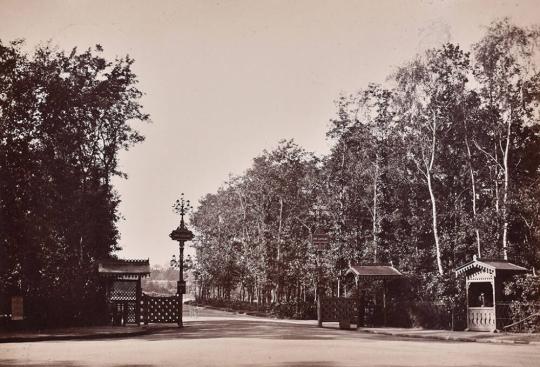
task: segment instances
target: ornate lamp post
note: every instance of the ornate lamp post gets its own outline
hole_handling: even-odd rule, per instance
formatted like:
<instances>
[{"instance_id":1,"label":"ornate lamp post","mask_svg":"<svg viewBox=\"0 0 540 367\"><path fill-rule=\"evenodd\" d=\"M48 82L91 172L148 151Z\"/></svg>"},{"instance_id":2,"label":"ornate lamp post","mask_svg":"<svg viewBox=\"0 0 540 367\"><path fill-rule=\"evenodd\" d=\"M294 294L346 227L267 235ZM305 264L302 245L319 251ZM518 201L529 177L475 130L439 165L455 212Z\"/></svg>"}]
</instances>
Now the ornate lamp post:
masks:
<instances>
[{"instance_id":1,"label":"ornate lamp post","mask_svg":"<svg viewBox=\"0 0 540 367\"><path fill-rule=\"evenodd\" d=\"M194 236L192 232L185 227L184 216L191 207L189 201L184 201L184 193L181 194L181 199L176 201L174 207L181 217L180 225L169 234L170 238L175 241L179 241L179 257L178 261L179 271L179 280L177 284L177 294L179 298L179 311L178 326L183 328L183 296L186 292L186 285L183 276L183 261L184 243L193 239Z\"/></svg>"},{"instance_id":2,"label":"ornate lamp post","mask_svg":"<svg viewBox=\"0 0 540 367\"><path fill-rule=\"evenodd\" d=\"M325 231L319 225L320 220L325 208L321 205L315 205L313 209L315 214L316 222L318 227L312 235L312 243L315 248L316 253L317 277L317 286L316 290L317 294L317 315L318 327L323 327L323 306L324 288L321 283L322 283L322 254L328 246L329 242L329 237Z\"/></svg>"}]
</instances>

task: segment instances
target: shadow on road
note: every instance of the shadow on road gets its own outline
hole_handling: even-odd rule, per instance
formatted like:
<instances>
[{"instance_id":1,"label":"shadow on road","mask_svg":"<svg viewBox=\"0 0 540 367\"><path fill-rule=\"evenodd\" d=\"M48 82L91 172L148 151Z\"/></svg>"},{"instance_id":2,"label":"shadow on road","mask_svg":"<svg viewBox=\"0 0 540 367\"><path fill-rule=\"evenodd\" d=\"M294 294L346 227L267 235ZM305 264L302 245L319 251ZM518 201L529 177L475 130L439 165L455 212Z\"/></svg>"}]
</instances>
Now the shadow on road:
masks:
<instances>
[{"instance_id":1,"label":"shadow on road","mask_svg":"<svg viewBox=\"0 0 540 367\"><path fill-rule=\"evenodd\" d=\"M187 322L183 329L172 328L160 331L157 333L138 337L138 339L154 340L169 339L197 339L242 338L280 339L301 340L314 340L353 339L361 337L366 335L358 333L354 330L347 331L329 328L319 328L315 325L287 323L287 322L255 320L237 320L216 320L194 321Z\"/></svg>"},{"instance_id":2,"label":"shadow on road","mask_svg":"<svg viewBox=\"0 0 540 367\"><path fill-rule=\"evenodd\" d=\"M283 362L264 364L257 364L258 367L354 367L359 366L356 364L342 363L331 361L293 361L289 362ZM90 366L87 363L81 364L68 361L41 362L33 363L24 363L18 360L6 359L0 359L0 367L17 366L40 367L85 367ZM160 365L154 364L111 364L106 367L157 367ZM466 366L453 366L456 367L480 367L485 365L468 365ZM392 367L409 367L410 365L404 366L391 364ZM388 367L388 365L372 365L372 367ZM252 365L245 365L239 364L238 367L247 367Z\"/></svg>"},{"instance_id":3,"label":"shadow on road","mask_svg":"<svg viewBox=\"0 0 540 367\"><path fill-rule=\"evenodd\" d=\"M41 362L27 362L18 360L8 359L0 359L0 367L22 366L35 367L88 367L90 364L86 363L81 364L81 363L69 361L63 361ZM112 367L157 367L157 365L149 364L114 364L108 366Z\"/></svg>"},{"instance_id":4,"label":"shadow on road","mask_svg":"<svg viewBox=\"0 0 540 367\"><path fill-rule=\"evenodd\" d=\"M300 362L286 362L270 364L257 364L257 367L354 367L365 366L365 364L353 363L344 363L329 361L314 362L314 361ZM385 365L377 364L370 364L369 367L410 367L410 365L400 365L390 364L392 365L384 364ZM456 365L455 367L485 367L485 365L463 365L465 366ZM238 365L238 367L247 367L250 365Z\"/></svg>"}]
</instances>

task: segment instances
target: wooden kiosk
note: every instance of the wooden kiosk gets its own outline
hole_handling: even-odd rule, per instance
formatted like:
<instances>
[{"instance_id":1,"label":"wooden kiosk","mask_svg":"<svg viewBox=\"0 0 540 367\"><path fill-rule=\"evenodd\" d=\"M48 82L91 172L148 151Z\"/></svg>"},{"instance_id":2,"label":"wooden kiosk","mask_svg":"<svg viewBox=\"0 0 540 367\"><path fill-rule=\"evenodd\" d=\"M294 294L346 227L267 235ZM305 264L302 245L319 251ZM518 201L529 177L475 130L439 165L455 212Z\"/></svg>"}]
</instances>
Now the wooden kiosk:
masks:
<instances>
[{"instance_id":1,"label":"wooden kiosk","mask_svg":"<svg viewBox=\"0 0 540 367\"><path fill-rule=\"evenodd\" d=\"M140 325L141 319L141 301L142 297L141 278L150 275L150 269L149 260L132 260L110 259L98 262L98 274L105 279L106 293L112 325L118 325L135 324Z\"/></svg>"},{"instance_id":2,"label":"wooden kiosk","mask_svg":"<svg viewBox=\"0 0 540 367\"><path fill-rule=\"evenodd\" d=\"M375 281L382 281L382 299L383 325L386 326L387 322L387 282L389 281L398 279L404 276L391 264L351 265L345 275L353 275L358 292L359 301L358 310L358 323L361 327L365 325L366 315L366 306L364 293L362 289L362 283L371 283Z\"/></svg>"},{"instance_id":3,"label":"wooden kiosk","mask_svg":"<svg viewBox=\"0 0 540 367\"><path fill-rule=\"evenodd\" d=\"M401 278L403 275L391 265L372 264L370 265L350 265L344 277L350 277L354 276L354 283L356 284L349 288L350 292L344 291L345 297L338 293L338 297L326 297L321 295L318 304L318 323L321 328L324 322L339 322L341 329L349 329L351 322L359 327L365 325L366 307L365 301L361 287L361 282L367 282L382 281L382 306L383 324L386 325L387 318L386 311L386 303L387 281ZM355 286L358 294L356 298L353 294Z\"/></svg>"},{"instance_id":4,"label":"wooden kiosk","mask_svg":"<svg viewBox=\"0 0 540 367\"><path fill-rule=\"evenodd\" d=\"M513 276L527 272L527 269L504 260L478 259L474 255L473 260L463 265L456 269L456 275L464 274L466 278L467 312L467 330L476 331L496 331L511 323L509 309L511 300L504 293L504 282L510 280Z\"/></svg>"}]
</instances>

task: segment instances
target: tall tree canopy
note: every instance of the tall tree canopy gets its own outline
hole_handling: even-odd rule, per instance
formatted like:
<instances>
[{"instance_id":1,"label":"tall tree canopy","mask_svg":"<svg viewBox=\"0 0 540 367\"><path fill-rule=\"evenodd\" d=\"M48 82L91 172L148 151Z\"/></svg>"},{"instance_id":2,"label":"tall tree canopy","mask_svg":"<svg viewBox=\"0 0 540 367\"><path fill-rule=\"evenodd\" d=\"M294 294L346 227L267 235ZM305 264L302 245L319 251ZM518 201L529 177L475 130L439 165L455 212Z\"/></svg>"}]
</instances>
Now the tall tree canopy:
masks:
<instances>
[{"instance_id":1,"label":"tall tree canopy","mask_svg":"<svg viewBox=\"0 0 540 367\"><path fill-rule=\"evenodd\" d=\"M117 250L118 233L117 228L119 198L111 184L111 177L122 174L118 169L118 152L142 141L143 137L130 125L133 120L146 121L148 117L142 110L139 100L142 94L136 87L137 79L132 70L133 59L127 57L108 62L102 55L101 45L80 53L74 48L69 54L50 45L38 46L32 54L24 53L22 41L6 44L0 42L0 280L0 294L13 294L20 291L26 298L26 311L31 318L56 324L79 322L96 318L92 305L100 304L95 262Z\"/></svg>"},{"instance_id":2,"label":"tall tree canopy","mask_svg":"<svg viewBox=\"0 0 540 367\"><path fill-rule=\"evenodd\" d=\"M385 85L371 84L355 93L340 96L336 102L337 110L327 135L332 145L328 155L319 159L297 147L286 144L255 159L252 168L203 200L193 218L197 233L198 267L205 275L206 285L225 287L229 291L249 279L249 284L260 290L256 299L279 302L294 297L299 298L315 291L315 251L310 243L312 231L323 226L331 236L331 243L322 256L327 291L337 292L337 281L349 263L393 262L400 270L418 279L414 297L434 301L452 297L452 270L475 254L485 257L508 258L528 267L540 267L540 114L539 31L538 27L520 28L505 19L491 23L481 40L468 52L459 45L445 44L430 50L397 68ZM220 267L222 254L228 254L227 262L231 277ZM219 277L227 277L229 283L224 284ZM273 294L272 299L260 295Z\"/></svg>"}]
</instances>

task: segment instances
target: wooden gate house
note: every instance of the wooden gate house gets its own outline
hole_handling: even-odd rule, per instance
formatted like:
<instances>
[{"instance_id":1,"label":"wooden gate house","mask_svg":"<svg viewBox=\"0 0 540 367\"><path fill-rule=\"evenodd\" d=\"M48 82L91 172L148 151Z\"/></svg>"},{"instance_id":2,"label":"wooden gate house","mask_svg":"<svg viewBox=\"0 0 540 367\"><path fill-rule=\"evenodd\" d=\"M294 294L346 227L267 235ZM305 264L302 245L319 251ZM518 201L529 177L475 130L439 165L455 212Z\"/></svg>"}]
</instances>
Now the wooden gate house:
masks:
<instances>
[{"instance_id":1,"label":"wooden gate house","mask_svg":"<svg viewBox=\"0 0 540 367\"><path fill-rule=\"evenodd\" d=\"M154 296L148 295L142 292L141 281L143 277L149 276L150 272L149 260L134 260L112 259L102 261L98 263L98 273L105 281L110 320L113 325L141 324L156 323L179 323L180 319L179 307L180 299L179 295L165 296Z\"/></svg>"},{"instance_id":2,"label":"wooden gate house","mask_svg":"<svg viewBox=\"0 0 540 367\"><path fill-rule=\"evenodd\" d=\"M467 312L467 329L473 331L492 331L500 330L505 326L511 323L509 312L511 299L503 293L504 282L510 280L513 276L527 272L527 269L504 260L479 259L474 256L473 260L463 265L456 269L456 275L464 274L466 278Z\"/></svg>"},{"instance_id":3,"label":"wooden gate house","mask_svg":"<svg viewBox=\"0 0 540 367\"><path fill-rule=\"evenodd\" d=\"M101 277L105 279L106 295L108 303L110 318L113 325L140 324L141 320L141 303L142 297L141 278L150 275L150 269L149 260L132 260L110 259L98 262L98 272Z\"/></svg>"}]
</instances>

